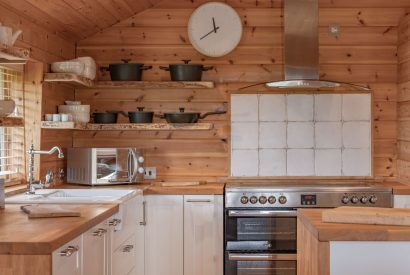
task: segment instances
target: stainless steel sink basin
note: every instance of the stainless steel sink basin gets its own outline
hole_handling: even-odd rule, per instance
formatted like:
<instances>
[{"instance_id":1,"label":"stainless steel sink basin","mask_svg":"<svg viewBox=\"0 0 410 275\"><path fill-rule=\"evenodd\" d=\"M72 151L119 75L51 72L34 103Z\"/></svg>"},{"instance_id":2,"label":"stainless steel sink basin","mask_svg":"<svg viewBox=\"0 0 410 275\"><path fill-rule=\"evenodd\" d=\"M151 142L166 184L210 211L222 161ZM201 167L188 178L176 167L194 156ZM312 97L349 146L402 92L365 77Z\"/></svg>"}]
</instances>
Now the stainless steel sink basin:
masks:
<instances>
[{"instance_id":1,"label":"stainless steel sink basin","mask_svg":"<svg viewBox=\"0 0 410 275\"><path fill-rule=\"evenodd\" d=\"M128 199L139 193L139 191L135 190L104 189L46 189L42 190L36 190L36 193L32 195L26 194L20 194L5 199L6 204L23 204L30 203L53 204L51 203L60 204L74 204L79 203L83 204L110 203L119 203Z\"/></svg>"}]
</instances>

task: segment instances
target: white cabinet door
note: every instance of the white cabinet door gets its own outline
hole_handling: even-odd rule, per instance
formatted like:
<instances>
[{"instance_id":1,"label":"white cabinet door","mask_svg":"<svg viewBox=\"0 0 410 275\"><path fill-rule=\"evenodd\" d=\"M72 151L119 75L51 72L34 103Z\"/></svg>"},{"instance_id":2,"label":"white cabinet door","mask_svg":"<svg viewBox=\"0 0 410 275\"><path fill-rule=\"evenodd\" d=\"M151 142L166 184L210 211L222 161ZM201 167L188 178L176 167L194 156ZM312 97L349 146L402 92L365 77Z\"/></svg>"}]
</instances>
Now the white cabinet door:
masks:
<instances>
[{"instance_id":1,"label":"white cabinet door","mask_svg":"<svg viewBox=\"0 0 410 275\"><path fill-rule=\"evenodd\" d=\"M94 227L88 231L83 234L83 275L107 275L108 267L108 250L109 240L108 227L105 222Z\"/></svg>"},{"instance_id":2,"label":"white cabinet door","mask_svg":"<svg viewBox=\"0 0 410 275\"><path fill-rule=\"evenodd\" d=\"M130 274L140 275L144 275L144 252L145 234L144 234L146 222L146 203L143 196L138 196L137 203L137 218L138 222L136 232L136 243L135 252L136 256L135 267L132 273Z\"/></svg>"},{"instance_id":3,"label":"white cabinet door","mask_svg":"<svg viewBox=\"0 0 410 275\"><path fill-rule=\"evenodd\" d=\"M162 274L171 275L183 275L183 196L179 195L151 195L145 197L146 207L145 245L145 275L158 275Z\"/></svg>"},{"instance_id":4,"label":"white cabinet door","mask_svg":"<svg viewBox=\"0 0 410 275\"><path fill-rule=\"evenodd\" d=\"M184 200L184 275L223 275L223 195L185 195Z\"/></svg>"},{"instance_id":5,"label":"white cabinet door","mask_svg":"<svg viewBox=\"0 0 410 275\"><path fill-rule=\"evenodd\" d=\"M124 241L124 243L119 246L113 251L112 260L112 275L128 275L131 271L135 271L135 260L136 256L135 252L136 244L136 237L134 233L131 237ZM130 274L135 274L134 272Z\"/></svg>"},{"instance_id":6,"label":"white cabinet door","mask_svg":"<svg viewBox=\"0 0 410 275\"><path fill-rule=\"evenodd\" d=\"M55 250L52 254L52 275L81 275L82 273L82 235L75 239Z\"/></svg>"}]
</instances>

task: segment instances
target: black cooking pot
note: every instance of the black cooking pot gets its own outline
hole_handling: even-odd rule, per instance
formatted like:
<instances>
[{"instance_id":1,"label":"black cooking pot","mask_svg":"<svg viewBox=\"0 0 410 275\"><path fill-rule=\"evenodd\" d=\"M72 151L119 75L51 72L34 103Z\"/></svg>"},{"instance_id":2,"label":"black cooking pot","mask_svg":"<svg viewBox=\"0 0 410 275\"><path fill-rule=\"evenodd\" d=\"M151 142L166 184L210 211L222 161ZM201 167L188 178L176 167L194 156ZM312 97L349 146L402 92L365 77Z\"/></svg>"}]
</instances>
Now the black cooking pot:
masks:
<instances>
[{"instance_id":1,"label":"black cooking pot","mask_svg":"<svg viewBox=\"0 0 410 275\"><path fill-rule=\"evenodd\" d=\"M92 114L92 116L94 123L101 124L112 124L117 123L118 113L121 113L117 111L108 111L106 112L96 112Z\"/></svg>"},{"instance_id":2,"label":"black cooking pot","mask_svg":"<svg viewBox=\"0 0 410 275\"><path fill-rule=\"evenodd\" d=\"M171 79L173 81L201 81L202 77L202 72L205 71L213 69L213 66L205 67L203 65L199 64L187 64L192 60L181 60L185 63L181 64L170 64L169 67L160 66L160 69L167 71L170 71Z\"/></svg>"},{"instance_id":3,"label":"black cooking pot","mask_svg":"<svg viewBox=\"0 0 410 275\"><path fill-rule=\"evenodd\" d=\"M139 111L133 112L128 112L128 115L130 123L152 123L153 119L154 112L148 112L144 111L144 107L137 107L137 110Z\"/></svg>"},{"instance_id":4,"label":"black cooking pot","mask_svg":"<svg viewBox=\"0 0 410 275\"><path fill-rule=\"evenodd\" d=\"M125 63L117 64L110 64L108 68L106 67L102 67L103 70L106 70L110 72L110 76L112 81L140 81L141 79L142 72L143 70L147 70L152 68L152 66L144 66L144 64L138 63L129 63L130 59L123 59L121 60Z\"/></svg>"},{"instance_id":5,"label":"black cooking pot","mask_svg":"<svg viewBox=\"0 0 410 275\"><path fill-rule=\"evenodd\" d=\"M199 119L202 119L210 115L219 114L224 114L227 112L225 111L220 111L208 112L202 115L199 113L189 112L185 112L185 108L179 108L180 112L166 113L159 117L164 118L165 118L168 123L194 123L198 122Z\"/></svg>"}]
</instances>

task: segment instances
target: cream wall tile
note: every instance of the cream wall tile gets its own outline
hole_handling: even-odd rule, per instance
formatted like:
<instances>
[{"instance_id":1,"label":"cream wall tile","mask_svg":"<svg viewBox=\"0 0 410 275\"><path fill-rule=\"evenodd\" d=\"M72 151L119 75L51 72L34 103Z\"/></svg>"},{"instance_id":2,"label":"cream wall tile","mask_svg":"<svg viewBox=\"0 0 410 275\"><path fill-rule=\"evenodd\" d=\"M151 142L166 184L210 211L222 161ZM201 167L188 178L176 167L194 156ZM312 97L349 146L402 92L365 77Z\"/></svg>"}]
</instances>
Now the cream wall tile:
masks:
<instances>
[{"instance_id":1,"label":"cream wall tile","mask_svg":"<svg viewBox=\"0 0 410 275\"><path fill-rule=\"evenodd\" d=\"M342 170L343 176L371 176L371 160L370 149L344 149L342 153Z\"/></svg>"},{"instance_id":2,"label":"cream wall tile","mask_svg":"<svg viewBox=\"0 0 410 275\"><path fill-rule=\"evenodd\" d=\"M360 120L371 121L371 94L344 94L342 97L342 116L344 121L355 121Z\"/></svg>"},{"instance_id":3,"label":"cream wall tile","mask_svg":"<svg viewBox=\"0 0 410 275\"><path fill-rule=\"evenodd\" d=\"M342 146L342 123L340 122L316 122L315 125L315 147L318 148L341 148Z\"/></svg>"},{"instance_id":4,"label":"cream wall tile","mask_svg":"<svg viewBox=\"0 0 410 275\"><path fill-rule=\"evenodd\" d=\"M261 149L259 152L259 176L286 176L286 149Z\"/></svg>"},{"instance_id":5,"label":"cream wall tile","mask_svg":"<svg viewBox=\"0 0 410 275\"><path fill-rule=\"evenodd\" d=\"M259 163L258 158L258 150L232 150L231 163L231 176L257 176L258 174L258 167Z\"/></svg>"},{"instance_id":6,"label":"cream wall tile","mask_svg":"<svg viewBox=\"0 0 410 275\"><path fill-rule=\"evenodd\" d=\"M286 133L287 129L286 127L286 123L282 122L260 122L259 127L259 148L286 148Z\"/></svg>"},{"instance_id":7,"label":"cream wall tile","mask_svg":"<svg viewBox=\"0 0 410 275\"><path fill-rule=\"evenodd\" d=\"M263 95L263 94L259 96L259 121L276 121L280 122L286 120L286 96L283 94L275 94Z\"/></svg>"},{"instance_id":8,"label":"cream wall tile","mask_svg":"<svg viewBox=\"0 0 410 275\"><path fill-rule=\"evenodd\" d=\"M231 121L236 122L258 122L258 95L254 94L250 95L238 94L233 94L231 97Z\"/></svg>"},{"instance_id":9,"label":"cream wall tile","mask_svg":"<svg viewBox=\"0 0 410 275\"><path fill-rule=\"evenodd\" d=\"M290 122L288 123L287 132L287 142L288 148L313 148L314 146L314 126L313 122Z\"/></svg>"},{"instance_id":10,"label":"cream wall tile","mask_svg":"<svg viewBox=\"0 0 410 275\"><path fill-rule=\"evenodd\" d=\"M319 149L315 151L315 176L341 176L342 172L342 156L341 149Z\"/></svg>"},{"instance_id":11,"label":"cream wall tile","mask_svg":"<svg viewBox=\"0 0 410 275\"><path fill-rule=\"evenodd\" d=\"M342 98L340 94L316 94L315 97L315 121L341 121L342 116L341 114Z\"/></svg>"},{"instance_id":12,"label":"cream wall tile","mask_svg":"<svg viewBox=\"0 0 410 275\"><path fill-rule=\"evenodd\" d=\"M314 149L287 149L287 176L312 176L315 174L314 165Z\"/></svg>"},{"instance_id":13,"label":"cream wall tile","mask_svg":"<svg viewBox=\"0 0 410 275\"><path fill-rule=\"evenodd\" d=\"M295 94L291 95L287 95L287 117L288 121L313 121L313 113L314 113L313 109L314 103L313 105L314 100L313 95Z\"/></svg>"},{"instance_id":14,"label":"cream wall tile","mask_svg":"<svg viewBox=\"0 0 410 275\"><path fill-rule=\"evenodd\" d=\"M258 132L259 131L257 122L233 122L231 126L232 148L235 149L258 149Z\"/></svg>"},{"instance_id":15,"label":"cream wall tile","mask_svg":"<svg viewBox=\"0 0 410 275\"><path fill-rule=\"evenodd\" d=\"M343 146L346 148L370 148L371 140L371 126L370 122L344 122L343 125Z\"/></svg>"}]
</instances>

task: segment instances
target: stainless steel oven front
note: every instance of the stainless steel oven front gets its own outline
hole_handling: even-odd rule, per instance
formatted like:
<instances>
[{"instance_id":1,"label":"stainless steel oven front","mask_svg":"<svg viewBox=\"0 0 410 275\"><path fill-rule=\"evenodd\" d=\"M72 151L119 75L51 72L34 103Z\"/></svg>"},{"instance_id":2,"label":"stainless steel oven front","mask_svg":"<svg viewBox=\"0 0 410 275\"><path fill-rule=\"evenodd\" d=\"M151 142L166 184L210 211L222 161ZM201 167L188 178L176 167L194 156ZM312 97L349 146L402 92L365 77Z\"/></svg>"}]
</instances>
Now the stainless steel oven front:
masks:
<instances>
[{"instance_id":1,"label":"stainless steel oven front","mask_svg":"<svg viewBox=\"0 0 410 275\"><path fill-rule=\"evenodd\" d=\"M296 209L288 208L282 208L278 209L272 208L264 208L258 209L230 208L225 210L225 275L296 275L296 238L297 230Z\"/></svg>"}]
</instances>

